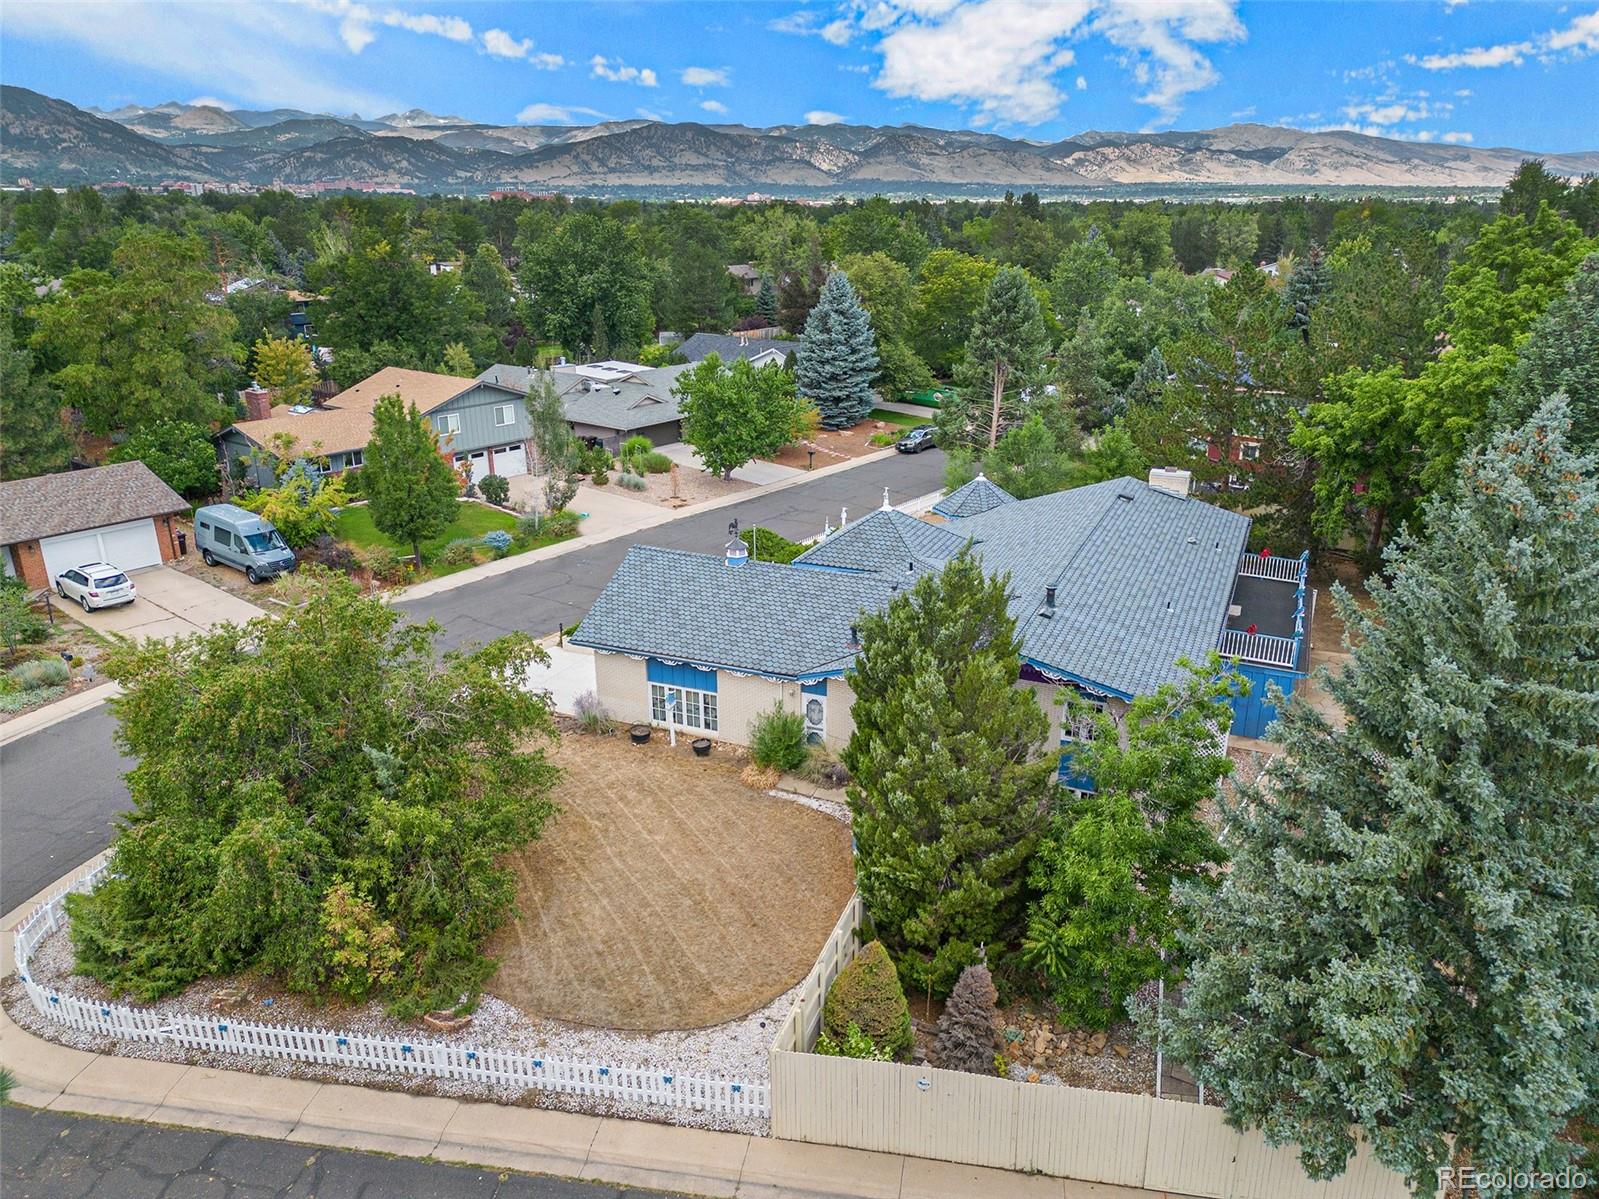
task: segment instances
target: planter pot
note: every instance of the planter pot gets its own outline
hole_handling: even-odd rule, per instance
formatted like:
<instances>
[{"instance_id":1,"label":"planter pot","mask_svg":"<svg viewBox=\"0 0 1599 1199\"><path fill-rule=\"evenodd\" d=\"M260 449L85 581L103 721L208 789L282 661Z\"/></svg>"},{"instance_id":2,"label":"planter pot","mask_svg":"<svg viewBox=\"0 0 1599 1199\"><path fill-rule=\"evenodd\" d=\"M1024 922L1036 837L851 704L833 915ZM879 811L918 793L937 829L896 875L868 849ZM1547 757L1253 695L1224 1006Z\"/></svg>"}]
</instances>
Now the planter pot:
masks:
<instances>
[{"instance_id":1,"label":"planter pot","mask_svg":"<svg viewBox=\"0 0 1599 1199\"><path fill-rule=\"evenodd\" d=\"M710 754L712 742L708 739L702 737L691 742L694 755L701 757L705 757Z\"/></svg>"},{"instance_id":2,"label":"planter pot","mask_svg":"<svg viewBox=\"0 0 1599 1199\"><path fill-rule=\"evenodd\" d=\"M650 726L639 724L631 727L630 732L630 738L633 744L644 744L649 742L652 730Z\"/></svg>"}]
</instances>

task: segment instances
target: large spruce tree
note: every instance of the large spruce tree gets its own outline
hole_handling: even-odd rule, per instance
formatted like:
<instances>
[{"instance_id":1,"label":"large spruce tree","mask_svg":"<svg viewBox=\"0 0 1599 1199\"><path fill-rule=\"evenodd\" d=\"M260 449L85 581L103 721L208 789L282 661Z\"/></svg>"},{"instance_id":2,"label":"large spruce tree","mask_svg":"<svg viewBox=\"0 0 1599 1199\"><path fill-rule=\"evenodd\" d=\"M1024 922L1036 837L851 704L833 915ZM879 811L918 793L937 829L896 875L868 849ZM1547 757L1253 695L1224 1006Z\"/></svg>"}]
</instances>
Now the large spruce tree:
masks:
<instances>
[{"instance_id":1,"label":"large spruce tree","mask_svg":"<svg viewBox=\"0 0 1599 1199\"><path fill-rule=\"evenodd\" d=\"M1006 604L1006 578L986 578L977 560L963 552L940 571L926 573L880 612L861 617L862 652L846 678L856 697L852 712L856 728L842 757L855 779L849 791L857 849L858 885L877 934L890 951L908 988L944 993L985 944L992 955L1013 944L1021 928L1028 863L1056 793L1056 755L1041 752L1051 724L1030 691L1015 687L1020 672L1019 643Z\"/></svg>"},{"instance_id":2,"label":"large spruce tree","mask_svg":"<svg viewBox=\"0 0 1599 1199\"><path fill-rule=\"evenodd\" d=\"M837 270L828 276L815 307L810 310L796 355L795 372L799 394L813 403L820 413L822 426L829 429L847 428L866 418L876 401L871 385L878 371L878 358L871 321L845 274Z\"/></svg>"},{"instance_id":3,"label":"large spruce tree","mask_svg":"<svg viewBox=\"0 0 1599 1199\"><path fill-rule=\"evenodd\" d=\"M1558 392L1566 394L1570 405L1571 431L1569 446L1579 453L1599 453L1599 254L1591 254L1581 263L1565 294L1555 299L1533 326L1529 337L1519 348L1517 361L1489 413L1495 428L1523 423L1546 397Z\"/></svg>"},{"instance_id":4,"label":"large spruce tree","mask_svg":"<svg viewBox=\"0 0 1599 1199\"><path fill-rule=\"evenodd\" d=\"M1349 723L1331 722L1303 703L1286 708L1280 728L1285 752L1227 814L1225 838L1234 864L1220 890L1187 894L1195 924L1185 943L1194 961L1180 1010L1168 1014L1165 1047L1225 1102L1230 1117L1280 1142L1298 1142L1307 1171L1322 1178L1343 1170L1361 1126L1380 1159L1430 1192L1435 1169L1451 1161L1525 1170L1559 1167L1575 1149L1559 1138L1565 1124L1599 1098L1599 565L1599 489L1592 462L1569 451L1567 406L1558 398L1463 461L1452 490L1429 504L1424 537L1396 536L1368 610L1336 597L1351 631L1353 662L1328 685Z\"/></svg>"},{"instance_id":5,"label":"large spruce tree","mask_svg":"<svg viewBox=\"0 0 1599 1199\"><path fill-rule=\"evenodd\" d=\"M955 374L961 388L959 400L945 406L938 421L945 444L997 445L1001 425L1020 410L1021 383L1038 373L1051 346L1042 309L1026 270L1010 265L996 272L973 318L964 358Z\"/></svg>"}]
</instances>

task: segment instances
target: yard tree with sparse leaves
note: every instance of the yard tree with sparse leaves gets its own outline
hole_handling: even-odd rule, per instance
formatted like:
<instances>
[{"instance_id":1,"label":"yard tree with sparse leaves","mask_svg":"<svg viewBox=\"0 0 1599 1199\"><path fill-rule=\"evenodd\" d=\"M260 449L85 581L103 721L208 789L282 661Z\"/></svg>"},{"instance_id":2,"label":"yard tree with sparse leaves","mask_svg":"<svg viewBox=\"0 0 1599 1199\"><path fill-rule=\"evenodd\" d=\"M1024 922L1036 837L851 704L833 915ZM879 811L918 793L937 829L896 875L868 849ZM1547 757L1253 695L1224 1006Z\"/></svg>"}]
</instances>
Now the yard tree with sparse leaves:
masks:
<instances>
[{"instance_id":1,"label":"yard tree with sparse leaves","mask_svg":"<svg viewBox=\"0 0 1599 1199\"><path fill-rule=\"evenodd\" d=\"M755 458L774 454L803 434L814 418L814 410L796 394L794 376L776 363L757 368L742 357L725 366L714 352L675 379L674 393L679 397L683 440L696 449L706 469L729 479L732 471Z\"/></svg>"},{"instance_id":2,"label":"yard tree with sparse leaves","mask_svg":"<svg viewBox=\"0 0 1599 1199\"><path fill-rule=\"evenodd\" d=\"M436 536L455 520L461 486L458 474L442 456L436 433L414 403L408 407L399 395L380 397L373 410L373 433L365 451L362 482L375 527L389 537L412 546L417 565L421 564L421 542Z\"/></svg>"},{"instance_id":3,"label":"yard tree with sparse leaves","mask_svg":"<svg viewBox=\"0 0 1599 1199\"><path fill-rule=\"evenodd\" d=\"M309 344L297 338L261 338L253 347L255 383L273 392L274 403L292 406L309 404L318 376Z\"/></svg>"},{"instance_id":4,"label":"yard tree with sparse leaves","mask_svg":"<svg viewBox=\"0 0 1599 1199\"><path fill-rule=\"evenodd\" d=\"M545 655L527 636L515 633L469 653L435 651L436 626L414 623L349 581L318 574L306 605L174 642L155 640L113 652L107 670L125 689L113 703L119 746L138 761L126 777L133 804L113 842L113 872L92 892L67 899L77 968L119 993L154 1001L206 976L258 971L292 991L354 1000L380 999L399 1017L472 1003L495 966L481 946L512 912L516 881L495 858L536 838L554 810L549 795L558 775L539 742L554 735L546 700L519 682Z\"/></svg>"},{"instance_id":5,"label":"yard tree with sparse leaves","mask_svg":"<svg viewBox=\"0 0 1599 1199\"><path fill-rule=\"evenodd\" d=\"M1556 1171L1579 1151L1563 1134L1599 1102L1599 715L1599 490L1594 461L1568 449L1568 407L1559 397L1464 459L1452 485L1426 506L1424 531L1395 536L1367 609L1334 592L1353 644L1352 662L1325 683L1348 723L1296 702L1281 711L1280 752L1267 774L1222 808L1231 866L1220 886L1181 889L1188 927L1179 937L1190 965L1181 1006L1166 1013L1163 1046L1225 1104L1230 1120L1300 1146L1301 1162L1314 1178L1343 1172L1362 1129L1379 1159L1429 1194L1442 1165Z\"/></svg>"},{"instance_id":6,"label":"yard tree with sparse leaves","mask_svg":"<svg viewBox=\"0 0 1599 1199\"><path fill-rule=\"evenodd\" d=\"M938 571L927 571L882 610L860 617L861 652L845 678L856 699L852 709L855 730L841 757L854 778L848 792L857 847L857 883L874 927L910 990L947 993L964 967L978 960L981 945L995 962L1018 942L1024 922L1028 865L1057 794L1057 753L1045 749L1051 722L1029 690L1019 688L1020 646L1007 606L1005 578L986 578L976 558L964 551Z\"/></svg>"}]
</instances>

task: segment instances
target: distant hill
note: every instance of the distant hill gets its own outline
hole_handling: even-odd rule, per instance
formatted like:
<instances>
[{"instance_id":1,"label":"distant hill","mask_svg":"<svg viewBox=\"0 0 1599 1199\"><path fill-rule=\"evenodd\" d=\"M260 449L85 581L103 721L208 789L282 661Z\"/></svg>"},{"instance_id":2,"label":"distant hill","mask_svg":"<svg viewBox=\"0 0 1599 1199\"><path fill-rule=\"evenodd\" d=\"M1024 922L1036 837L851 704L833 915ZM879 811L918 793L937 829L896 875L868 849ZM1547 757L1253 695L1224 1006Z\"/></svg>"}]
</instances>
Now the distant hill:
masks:
<instances>
[{"instance_id":1,"label":"distant hill","mask_svg":"<svg viewBox=\"0 0 1599 1199\"><path fill-rule=\"evenodd\" d=\"M1212 130L1139 133L1089 131L1052 144L919 126L748 126L627 120L584 126L487 125L415 109L374 119L286 110L232 110L170 102L95 113L23 88L0 86L0 179L56 185L120 181L157 184L168 180L300 184L354 181L427 190L475 192L508 185L590 193L615 188L657 188L682 192L865 193L882 190L936 194L977 187L1085 189L1118 185L1173 187L1216 185L1489 188L1501 186L1525 157L1542 157L1552 171L1572 175L1599 171L1599 151L1536 155L1522 150L1400 141L1341 131L1311 132L1246 123Z\"/></svg>"}]
</instances>

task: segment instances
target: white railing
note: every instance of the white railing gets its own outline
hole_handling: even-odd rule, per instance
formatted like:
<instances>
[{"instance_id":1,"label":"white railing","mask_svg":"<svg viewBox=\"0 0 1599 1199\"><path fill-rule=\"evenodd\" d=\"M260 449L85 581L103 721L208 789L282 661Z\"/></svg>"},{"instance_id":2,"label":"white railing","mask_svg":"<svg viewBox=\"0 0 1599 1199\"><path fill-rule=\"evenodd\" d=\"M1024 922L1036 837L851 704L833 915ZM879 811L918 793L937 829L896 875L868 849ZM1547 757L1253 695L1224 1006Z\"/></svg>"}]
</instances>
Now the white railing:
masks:
<instances>
[{"instance_id":1,"label":"white railing","mask_svg":"<svg viewBox=\"0 0 1599 1199\"><path fill-rule=\"evenodd\" d=\"M29 959L35 947L65 922L64 895L91 890L109 866L103 862L36 909L15 931L14 948L16 968L34 1008L45 1018L69 1028L140 1042L169 1044L189 1049L380 1070L400 1074L454 1078L556 1093L571 1093L692 1110L758 1117L770 1115L770 1083L684 1077L671 1069L620 1066L514 1053L420 1039L400 1040L340 1031L235 1020L225 1013L164 1015L150 1009L95 1001L41 983L33 977Z\"/></svg>"},{"instance_id":2,"label":"white railing","mask_svg":"<svg viewBox=\"0 0 1599 1199\"><path fill-rule=\"evenodd\" d=\"M1308 553L1299 557L1263 557L1258 554L1245 553L1240 557L1238 575L1299 584L1303 582L1308 566Z\"/></svg>"},{"instance_id":3,"label":"white railing","mask_svg":"<svg viewBox=\"0 0 1599 1199\"><path fill-rule=\"evenodd\" d=\"M1225 658L1237 658L1248 662L1290 669L1295 669L1298 655L1299 638L1270 636L1223 628L1218 641L1218 651Z\"/></svg>"},{"instance_id":4,"label":"white railing","mask_svg":"<svg viewBox=\"0 0 1599 1199\"><path fill-rule=\"evenodd\" d=\"M810 1050L821 1031L822 1009L828 989L841 970L854 958L860 947L858 931L864 911L859 893L854 893L846 904L834 928L806 979L788 1014L779 1025L773 1040L772 1049L804 1053Z\"/></svg>"}]
</instances>

